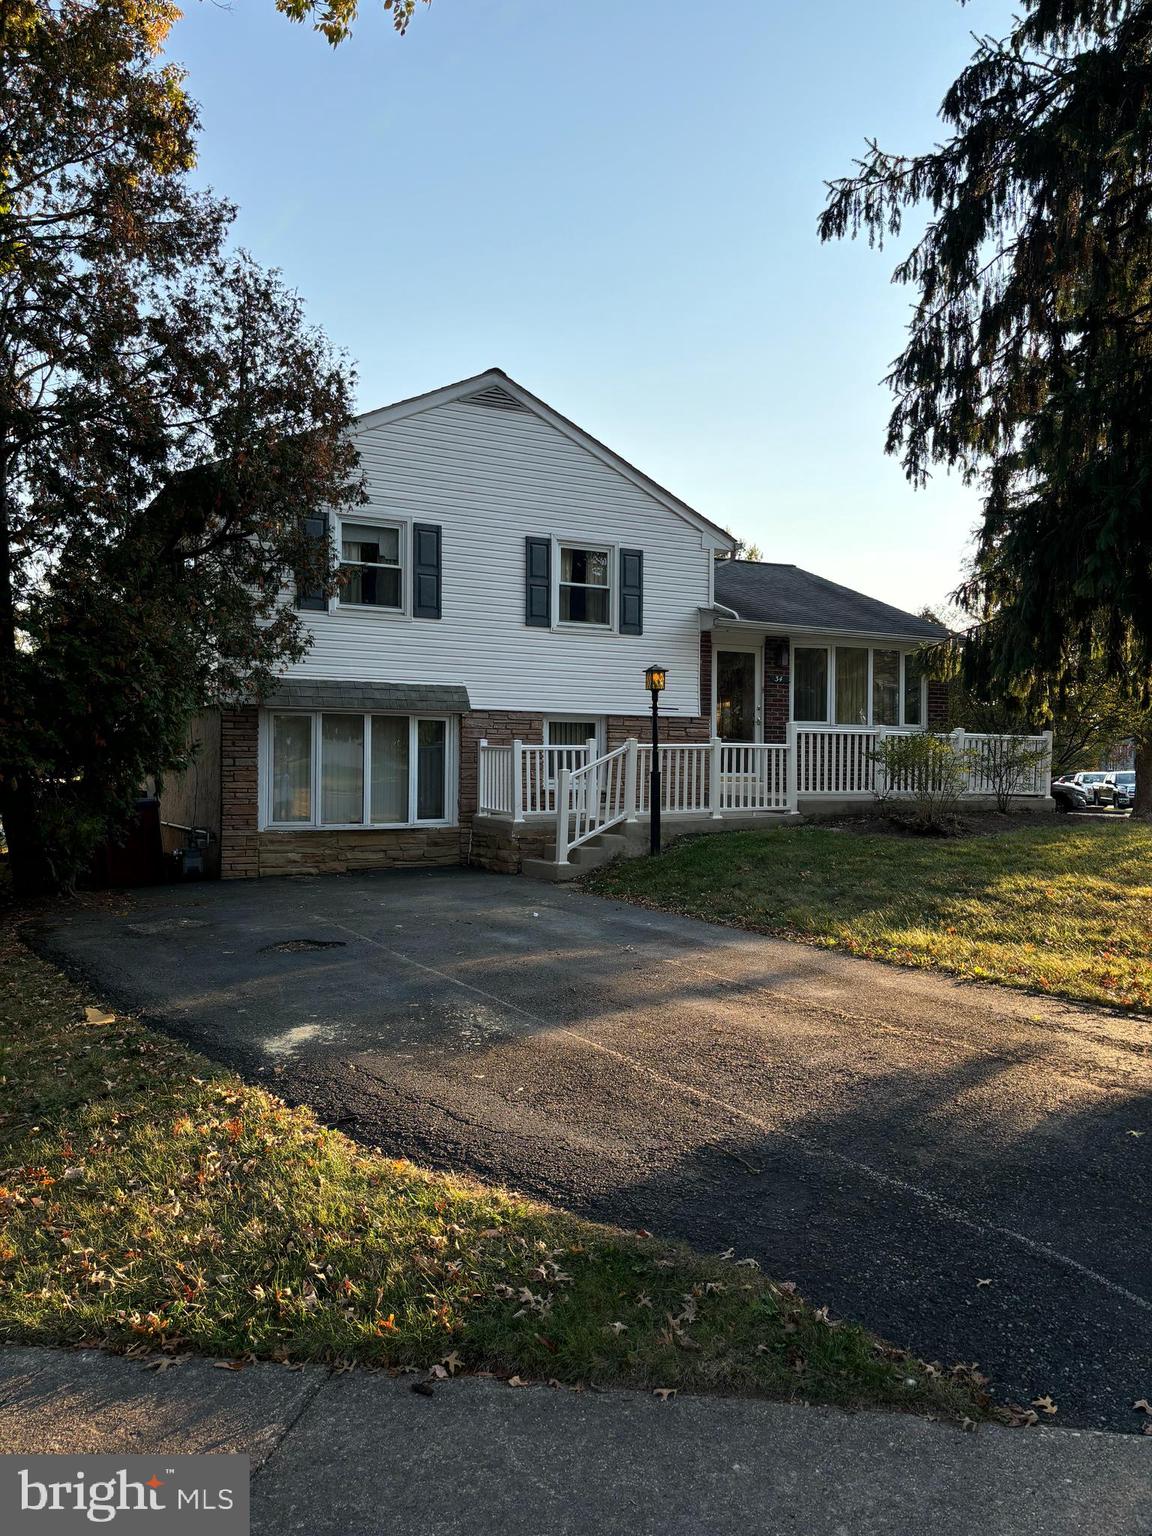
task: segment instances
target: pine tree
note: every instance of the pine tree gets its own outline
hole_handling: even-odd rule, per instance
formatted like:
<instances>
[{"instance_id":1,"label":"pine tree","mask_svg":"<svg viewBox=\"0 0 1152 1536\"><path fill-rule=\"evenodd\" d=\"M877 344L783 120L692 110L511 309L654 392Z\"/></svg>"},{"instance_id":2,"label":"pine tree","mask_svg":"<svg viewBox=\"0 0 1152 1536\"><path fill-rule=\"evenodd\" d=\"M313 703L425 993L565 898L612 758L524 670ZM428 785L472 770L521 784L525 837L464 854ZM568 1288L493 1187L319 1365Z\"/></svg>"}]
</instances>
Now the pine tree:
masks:
<instances>
[{"instance_id":1,"label":"pine tree","mask_svg":"<svg viewBox=\"0 0 1152 1536\"><path fill-rule=\"evenodd\" d=\"M981 487L983 512L974 567L957 596L978 621L964 642L962 663L971 685L1018 690L1032 705L1048 703L1099 663L1146 705L1152 690L1152 5L1150 0L1024 0L1021 15L1006 39L985 38L942 102L945 141L928 153L905 158L871 145L851 176L832 182L819 230L824 240L863 233L876 245L901 235L906 217L927 211L927 226L894 273L916 293L906 344L888 379L896 398L886 442L916 484L941 464ZM1151 813L1152 733L1138 740L1139 812Z\"/></svg>"}]
</instances>

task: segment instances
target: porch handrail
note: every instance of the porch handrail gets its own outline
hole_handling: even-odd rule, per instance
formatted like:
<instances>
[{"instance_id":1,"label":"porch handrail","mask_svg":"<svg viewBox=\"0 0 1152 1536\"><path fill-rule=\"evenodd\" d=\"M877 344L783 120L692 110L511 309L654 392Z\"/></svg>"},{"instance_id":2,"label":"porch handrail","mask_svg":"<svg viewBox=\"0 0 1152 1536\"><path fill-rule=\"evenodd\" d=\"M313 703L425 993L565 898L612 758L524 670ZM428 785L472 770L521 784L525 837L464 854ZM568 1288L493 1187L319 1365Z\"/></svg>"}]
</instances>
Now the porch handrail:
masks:
<instances>
[{"instance_id":1,"label":"porch handrail","mask_svg":"<svg viewBox=\"0 0 1152 1536\"><path fill-rule=\"evenodd\" d=\"M566 863L572 850L599 834L635 815L636 758L637 741L631 738L619 747L574 769L561 767L558 774L556 801L555 859L558 864Z\"/></svg>"}]
</instances>

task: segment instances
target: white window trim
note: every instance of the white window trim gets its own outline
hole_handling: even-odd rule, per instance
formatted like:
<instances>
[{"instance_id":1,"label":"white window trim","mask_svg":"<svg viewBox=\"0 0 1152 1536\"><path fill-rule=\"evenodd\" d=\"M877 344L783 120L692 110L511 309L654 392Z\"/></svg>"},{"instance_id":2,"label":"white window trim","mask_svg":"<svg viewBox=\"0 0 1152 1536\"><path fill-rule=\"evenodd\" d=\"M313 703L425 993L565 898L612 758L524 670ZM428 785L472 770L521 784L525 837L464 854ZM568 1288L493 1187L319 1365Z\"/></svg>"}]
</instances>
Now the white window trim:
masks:
<instances>
[{"instance_id":1,"label":"white window trim","mask_svg":"<svg viewBox=\"0 0 1152 1536\"><path fill-rule=\"evenodd\" d=\"M618 545L601 538L574 536L559 537L554 535L552 539L552 563L551 596L553 619L552 629L567 632L611 633L618 631L618 569ZM560 619L561 557L564 548L604 552L608 558L609 621L605 624Z\"/></svg>"},{"instance_id":2,"label":"white window trim","mask_svg":"<svg viewBox=\"0 0 1152 1536\"><path fill-rule=\"evenodd\" d=\"M596 744L597 755L605 751L605 717L583 712L572 712L554 711L544 715L543 724L544 746L556 745L550 741L550 729L553 723L568 723L586 721L594 725L593 738Z\"/></svg>"},{"instance_id":3,"label":"white window trim","mask_svg":"<svg viewBox=\"0 0 1152 1536\"><path fill-rule=\"evenodd\" d=\"M914 653L894 644L829 640L825 641L803 639L790 641L789 668L789 718L795 725L844 732L880 729L922 731L927 730L927 677L920 678L920 722L909 725L905 720L905 683L907 662ZM867 724L838 724L835 720L836 688L836 651L838 646L850 649L865 649L868 655L867 682ZM823 720L799 720L795 713L795 653L797 649L825 650L827 658L827 718ZM899 725L877 727L874 721L873 681L874 675L874 654L876 650L885 651L897 650L900 656L899 679Z\"/></svg>"},{"instance_id":4,"label":"white window trim","mask_svg":"<svg viewBox=\"0 0 1152 1536\"><path fill-rule=\"evenodd\" d=\"M368 508L359 513L337 514L334 519L334 559L338 569L342 563L343 529L345 525L390 528L399 530L399 544L401 591L401 604L397 609L371 604L359 604L343 601L339 589L329 598L329 613L347 612L359 615L373 615L383 619L399 620L411 618L413 518L404 515Z\"/></svg>"},{"instance_id":5,"label":"white window trim","mask_svg":"<svg viewBox=\"0 0 1152 1536\"><path fill-rule=\"evenodd\" d=\"M459 749L456 717L438 712L407 713L398 711L338 709L314 710L272 708L260 711L258 829L278 832L379 831L456 827L458 823ZM409 806L417 805L417 724L423 720L443 720L446 724L445 751L445 817L384 823L370 821L371 776L370 771L371 731L367 722L376 716L405 719L409 722ZM322 721L323 715L359 715L364 720L363 821L335 823L321 821L322 796L321 777ZM304 715L311 719L310 802L313 817L307 821L276 822L272 818L273 793L272 776L272 718L277 715Z\"/></svg>"},{"instance_id":6,"label":"white window trim","mask_svg":"<svg viewBox=\"0 0 1152 1536\"><path fill-rule=\"evenodd\" d=\"M833 681L834 647L826 643L805 641L800 642L790 641L789 668L789 720L798 725L823 727L827 729L834 728L831 718L833 712L834 694ZM796 649L823 650L826 655L826 703L825 718L821 720L800 720L796 717L795 706L795 686L796 676L795 655Z\"/></svg>"}]
</instances>

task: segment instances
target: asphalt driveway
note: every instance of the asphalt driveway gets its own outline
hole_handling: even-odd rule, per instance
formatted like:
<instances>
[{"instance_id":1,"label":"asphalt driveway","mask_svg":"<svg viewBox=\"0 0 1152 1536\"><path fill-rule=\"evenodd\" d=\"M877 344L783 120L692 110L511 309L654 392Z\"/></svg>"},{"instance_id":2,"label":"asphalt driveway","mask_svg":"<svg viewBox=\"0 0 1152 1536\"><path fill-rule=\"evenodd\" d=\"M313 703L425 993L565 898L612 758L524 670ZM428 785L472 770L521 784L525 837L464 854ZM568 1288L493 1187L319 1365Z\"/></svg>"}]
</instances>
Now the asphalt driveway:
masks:
<instances>
[{"instance_id":1,"label":"asphalt driveway","mask_svg":"<svg viewBox=\"0 0 1152 1536\"><path fill-rule=\"evenodd\" d=\"M1152 1397L1152 1259L1148 1202L1152 1147L1152 1024L865 962L598 899L573 890L462 870L209 885L133 893L117 911L66 913L42 935L46 952L98 982L101 995L146 1017L369 1143L438 1167L465 1169L596 1217L756 1258L777 1279L935 1360L980 1362L1002 1397L1055 1399L1058 1424L1140 1428L1133 1401Z\"/></svg>"}]
</instances>

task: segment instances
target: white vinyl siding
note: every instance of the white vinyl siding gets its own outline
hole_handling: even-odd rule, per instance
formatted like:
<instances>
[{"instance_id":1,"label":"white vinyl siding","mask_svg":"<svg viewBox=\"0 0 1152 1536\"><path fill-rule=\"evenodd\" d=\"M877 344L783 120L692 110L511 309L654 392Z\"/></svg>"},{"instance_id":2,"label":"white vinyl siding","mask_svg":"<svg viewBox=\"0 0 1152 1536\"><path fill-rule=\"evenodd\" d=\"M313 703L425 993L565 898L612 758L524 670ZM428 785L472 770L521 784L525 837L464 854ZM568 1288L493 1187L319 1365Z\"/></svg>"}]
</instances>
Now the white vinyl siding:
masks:
<instances>
[{"instance_id":1,"label":"white vinyl siding","mask_svg":"<svg viewBox=\"0 0 1152 1536\"><path fill-rule=\"evenodd\" d=\"M418 619L351 607L301 615L315 639L307 656L288 670L289 677L466 685L473 707L588 715L645 714L644 669L655 661L668 666L669 684L661 709L674 716L699 714L699 610L708 604L713 541L646 491L553 426L528 411L498 410L454 401L354 433L370 501L347 519L360 526L376 520L433 523L443 528L442 619ZM559 623L559 546L610 550L608 581L615 610L620 546L644 552L644 635L634 636L586 623ZM552 628L525 626L525 539L530 535L554 540Z\"/></svg>"}]
</instances>

